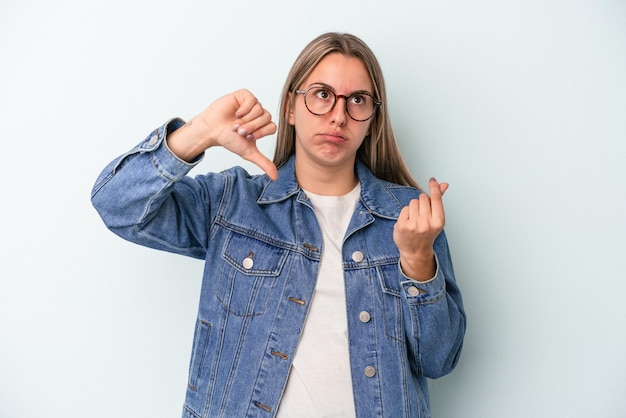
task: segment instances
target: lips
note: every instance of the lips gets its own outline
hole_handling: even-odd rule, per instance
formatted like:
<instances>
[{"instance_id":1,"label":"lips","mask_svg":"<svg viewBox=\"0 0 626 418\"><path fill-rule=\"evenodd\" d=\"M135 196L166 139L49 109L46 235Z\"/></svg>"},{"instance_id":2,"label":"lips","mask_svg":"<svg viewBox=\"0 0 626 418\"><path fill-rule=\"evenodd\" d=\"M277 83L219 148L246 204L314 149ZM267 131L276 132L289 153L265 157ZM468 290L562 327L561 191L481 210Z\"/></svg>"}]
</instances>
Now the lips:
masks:
<instances>
[{"instance_id":1,"label":"lips","mask_svg":"<svg viewBox=\"0 0 626 418\"><path fill-rule=\"evenodd\" d=\"M347 141L346 137L340 133L336 132L328 132L320 134L325 140L333 142L343 142Z\"/></svg>"}]
</instances>

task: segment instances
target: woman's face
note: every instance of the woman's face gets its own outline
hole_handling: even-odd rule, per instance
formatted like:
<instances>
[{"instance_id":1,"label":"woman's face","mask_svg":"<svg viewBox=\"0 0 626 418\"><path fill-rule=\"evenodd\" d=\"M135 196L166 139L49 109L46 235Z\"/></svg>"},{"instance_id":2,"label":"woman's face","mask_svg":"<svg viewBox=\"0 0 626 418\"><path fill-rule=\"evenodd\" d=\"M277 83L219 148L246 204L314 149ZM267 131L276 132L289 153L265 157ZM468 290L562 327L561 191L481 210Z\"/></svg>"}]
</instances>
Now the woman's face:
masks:
<instances>
[{"instance_id":1,"label":"woman's face","mask_svg":"<svg viewBox=\"0 0 626 418\"><path fill-rule=\"evenodd\" d=\"M370 120L362 122L355 121L346 113L346 98L337 98L334 108L327 113L319 116L311 113L305 105L304 94L296 94L293 105L288 115L288 122L295 127L296 137L295 149L296 153L296 159L320 167L333 167L348 166L353 167L357 151L369 131L370 125ZM332 53L323 58L303 83L298 88L305 91L311 87L319 85L324 86L336 94L348 96L355 92L367 92L372 94L372 84L366 68L363 62L357 58L345 56L339 53Z\"/></svg>"}]
</instances>

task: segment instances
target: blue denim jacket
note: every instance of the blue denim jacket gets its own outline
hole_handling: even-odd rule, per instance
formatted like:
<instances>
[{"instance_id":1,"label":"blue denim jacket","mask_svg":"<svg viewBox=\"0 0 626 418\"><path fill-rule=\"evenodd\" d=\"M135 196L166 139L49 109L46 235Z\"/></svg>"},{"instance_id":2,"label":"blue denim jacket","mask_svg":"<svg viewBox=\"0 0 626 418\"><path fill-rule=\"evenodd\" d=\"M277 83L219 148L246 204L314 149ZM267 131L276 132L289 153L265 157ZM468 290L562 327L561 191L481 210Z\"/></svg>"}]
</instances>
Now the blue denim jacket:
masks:
<instances>
[{"instance_id":1,"label":"blue denim jacket","mask_svg":"<svg viewBox=\"0 0 626 418\"><path fill-rule=\"evenodd\" d=\"M125 239L150 247L206 260L183 415L187 417L272 417L277 412L313 294L323 248L322 236L311 204L295 179L293 158L279 169L279 179L274 182L264 175L252 176L239 167L192 178L186 175L197 162L189 164L176 158L163 143L167 133L181 126L182 121L175 119L157 129L135 148L109 164L98 178L91 199L108 228ZM355 168L361 184L361 195L345 236L343 249L351 371L357 417L430 417L427 378L436 378L452 371L458 361L465 330L465 318L460 291L456 283L445 234L441 233L434 245L438 267L434 279L421 284L403 275L391 232L401 209L420 194L416 189L392 184L378 179L359 161Z\"/></svg>"}]
</instances>

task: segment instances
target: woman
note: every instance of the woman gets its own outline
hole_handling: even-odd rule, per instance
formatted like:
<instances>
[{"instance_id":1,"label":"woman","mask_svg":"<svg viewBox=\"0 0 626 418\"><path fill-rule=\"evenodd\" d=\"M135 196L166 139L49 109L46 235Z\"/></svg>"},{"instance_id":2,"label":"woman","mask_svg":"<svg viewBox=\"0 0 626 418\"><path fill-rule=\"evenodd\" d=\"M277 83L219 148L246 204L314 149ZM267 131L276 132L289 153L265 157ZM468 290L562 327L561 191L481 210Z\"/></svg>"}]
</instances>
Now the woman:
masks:
<instances>
[{"instance_id":1,"label":"woman","mask_svg":"<svg viewBox=\"0 0 626 418\"><path fill-rule=\"evenodd\" d=\"M108 227L123 238L147 246L206 260L183 417L279 416L284 417L429 417L427 380L452 372L459 358L465 329L465 316L445 237L442 196L448 185L430 179L429 194L421 193L401 159L386 111L386 94L381 70L371 50L360 39L348 34L327 33L313 40L296 59L283 90L276 150L273 163L258 151L255 141L277 131L270 114L249 91L241 90L220 98L187 123L175 118L153 132L145 141L107 166L95 184L91 199ZM258 165L267 174L252 176L240 168L190 178L187 173L201 158L206 149L218 145Z\"/></svg>"}]
</instances>

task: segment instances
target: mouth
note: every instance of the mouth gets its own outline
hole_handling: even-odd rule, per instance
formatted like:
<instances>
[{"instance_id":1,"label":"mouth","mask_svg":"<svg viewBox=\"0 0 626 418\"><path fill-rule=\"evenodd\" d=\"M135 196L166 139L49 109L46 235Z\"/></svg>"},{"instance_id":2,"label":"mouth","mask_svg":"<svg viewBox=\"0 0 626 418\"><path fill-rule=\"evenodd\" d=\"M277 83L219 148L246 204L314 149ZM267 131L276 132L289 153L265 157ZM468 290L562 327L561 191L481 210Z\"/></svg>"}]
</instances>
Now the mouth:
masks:
<instances>
[{"instance_id":1,"label":"mouth","mask_svg":"<svg viewBox=\"0 0 626 418\"><path fill-rule=\"evenodd\" d=\"M346 142L347 138L343 135L341 133L335 132L326 132L319 135L327 141L334 142Z\"/></svg>"}]
</instances>

